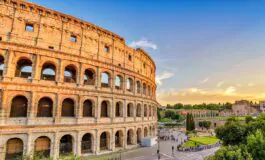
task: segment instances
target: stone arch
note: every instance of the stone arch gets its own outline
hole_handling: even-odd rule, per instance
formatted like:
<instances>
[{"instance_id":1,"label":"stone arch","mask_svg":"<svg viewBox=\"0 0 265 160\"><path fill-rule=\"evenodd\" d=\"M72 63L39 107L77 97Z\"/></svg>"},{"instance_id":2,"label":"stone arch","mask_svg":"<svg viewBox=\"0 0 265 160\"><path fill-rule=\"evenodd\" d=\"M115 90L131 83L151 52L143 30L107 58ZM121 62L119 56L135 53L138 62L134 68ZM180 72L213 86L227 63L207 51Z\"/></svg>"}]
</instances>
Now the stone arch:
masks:
<instances>
[{"instance_id":1,"label":"stone arch","mask_svg":"<svg viewBox=\"0 0 265 160\"><path fill-rule=\"evenodd\" d=\"M62 103L61 116L64 117L74 117L75 115L75 104L74 100L70 98L65 98L67 99L64 99Z\"/></svg>"},{"instance_id":2,"label":"stone arch","mask_svg":"<svg viewBox=\"0 0 265 160\"><path fill-rule=\"evenodd\" d=\"M149 133L148 132L148 127L144 127L144 137L148 137Z\"/></svg>"},{"instance_id":3,"label":"stone arch","mask_svg":"<svg viewBox=\"0 0 265 160\"><path fill-rule=\"evenodd\" d=\"M83 154L92 153L93 141L93 135L90 133L85 133L87 134L83 135L81 145L81 153Z\"/></svg>"},{"instance_id":4,"label":"stone arch","mask_svg":"<svg viewBox=\"0 0 265 160\"><path fill-rule=\"evenodd\" d=\"M47 62L43 64L41 72L41 79L44 80L55 81L56 79L56 66L51 62Z\"/></svg>"},{"instance_id":5,"label":"stone arch","mask_svg":"<svg viewBox=\"0 0 265 160\"><path fill-rule=\"evenodd\" d=\"M88 70L87 68L84 72L84 85L95 85L96 75L94 70L90 68Z\"/></svg>"},{"instance_id":6,"label":"stone arch","mask_svg":"<svg viewBox=\"0 0 265 160\"><path fill-rule=\"evenodd\" d=\"M122 88L123 84L123 77L121 75L117 75L115 78L115 87L116 89L121 90L123 87Z\"/></svg>"},{"instance_id":7,"label":"stone arch","mask_svg":"<svg viewBox=\"0 0 265 160\"><path fill-rule=\"evenodd\" d=\"M123 145L123 143L124 135L122 130L118 130L117 132L116 130L115 137L115 147L117 148L118 147L122 147Z\"/></svg>"},{"instance_id":8,"label":"stone arch","mask_svg":"<svg viewBox=\"0 0 265 160\"><path fill-rule=\"evenodd\" d=\"M101 75L101 87L105 88L109 88L110 86L111 80L111 76L109 72L105 71L106 72L102 72Z\"/></svg>"},{"instance_id":9,"label":"stone arch","mask_svg":"<svg viewBox=\"0 0 265 160\"><path fill-rule=\"evenodd\" d=\"M144 106L144 117L147 117L148 115L148 109L146 103Z\"/></svg>"},{"instance_id":10,"label":"stone arch","mask_svg":"<svg viewBox=\"0 0 265 160\"><path fill-rule=\"evenodd\" d=\"M136 117L141 117L142 113L142 108L140 103L137 104L136 113Z\"/></svg>"},{"instance_id":11,"label":"stone arch","mask_svg":"<svg viewBox=\"0 0 265 160\"><path fill-rule=\"evenodd\" d=\"M150 96L151 94L150 85L148 85L147 90L147 95Z\"/></svg>"},{"instance_id":12,"label":"stone arch","mask_svg":"<svg viewBox=\"0 0 265 160\"><path fill-rule=\"evenodd\" d=\"M64 70L64 82L71 83L76 83L77 79L77 69L75 65L69 64L71 65L67 65Z\"/></svg>"},{"instance_id":13,"label":"stone arch","mask_svg":"<svg viewBox=\"0 0 265 160\"><path fill-rule=\"evenodd\" d=\"M146 83L143 83L143 94L146 95L147 94L147 90Z\"/></svg>"},{"instance_id":14,"label":"stone arch","mask_svg":"<svg viewBox=\"0 0 265 160\"><path fill-rule=\"evenodd\" d=\"M3 56L1 54L0 56L0 76L3 76L4 72L4 60L5 60Z\"/></svg>"},{"instance_id":15,"label":"stone arch","mask_svg":"<svg viewBox=\"0 0 265 160\"><path fill-rule=\"evenodd\" d=\"M151 105L149 105L148 110L148 117L151 117L152 115L152 109Z\"/></svg>"},{"instance_id":16,"label":"stone arch","mask_svg":"<svg viewBox=\"0 0 265 160\"><path fill-rule=\"evenodd\" d=\"M72 153L73 153L73 137L71 135L67 134L67 135L62 136L60 140L59 153L60 156L64 155L68 155Z\"/></svg>"},{"instance_id":17,"label":"stone arch","mask_svg":"<svg viewBox=\"0 0 265 160\"><path fill-rule=\"evenodd\" d=\"M88 99L84 101L83 104L83 117L94 117L95 112L94 109L93 101L89 99Z\"/></svg>"},{"instance_id":18,"label":"stone arch","mask_svg":"<svg viewBox=\"0 0 265 160\"><path fill-rule=\"evenodd\" d=\"M24 78L28 78L32 77L32 61L30 59L26 58L22 58L18 60L16 66L15 76L18 77Z\"/></svg>"},{"instance_id":19,"label":"stone arch","mask_svg":"<svg viewBox=\"0 0 265 160\"><path fill-rule=\"evenodd\" d=\"M44 97L40 99L38 103L37 117L52 117L53 115L53 103L52 99L51 99L48 97Z\"/></svg>"},{"instance_id":20,"label":"stone arch","mask_svg":"<svg viewBox=\"0 0 265 160\"><path fill-rule=\"evenodd\" d=\"M122 102L118 101L120 102L116 102L115 109L115 117L122 117L123 115L123 107Z\"/></svg>"},{"instance_id":21,"label":"stone arch","mask_svg":"<svg viewBox=\"0 0 265 160\"><path fill-rule=\"evenodd\" d=\"M134 145L134 133L133 129L129 129L127 132L127 145Z\"/></svg>"},{"instance_id":22,"label":"stone arch","mask_svg":"<svg viewBox=\"0 0 265 160\"><path fill-rule=\"evenodd\" d=\"M34 153L35 154L40 155L44 157L49 157L50 155L51 142L50 138L45 136L42 136L40 137L35 140Z\"/></svg>"},{"instance_id":23,"label":"stone arch","mask_svg":"<svg viewBox=\"0 0 265 160\"><path fill-rule=\"evenodd\" d=\"M100 144L99 142L100 146L100 150L102 151L111 149L110 148L110 133L105 131L106 132L102 132L100 136Z\"/></svg>"},{"instance_id":24,"label":"stone arch","mask_svg":"<svg viewBox=\"0 0 265 160\"><path fill-rule=\"evenodd\" d=\"M19 95L19 96L14 97L12 100L11 104L10 117L27 117L28 103L28 99L24 96Z\"/></svg>"},{"instance_id":25,"label":"stone arch","mask_svg":"<svg viewBox=\"0 0 265 160\"><path fill-rule=\"evenodd\" d=\"M143 129L139 128L137 130L137 144L141 144L142 136L142 130Z\"/></svg>"},{"instance_id":26,"label":"stone arch","mask_svg":"<svg viewBox=\"0 0 265 160\"><path fill-rule=\"evenodd\" d=\"M127 117L133 117L134 115L134 108L133 103L128 103L127 106Z\"/></svg>"},{"instance_id":27,"label":"stone arch","mask_svg":"<svg viewBox=\"0 0 265 160\"><path fill-rule=\"evenodd\" d=\"M141 92L141 83L138 79L138 81L136 81L136 90L139 95Z\"/></svg>"},{"instance_id":28,"label":"stone arch","mask_svg":"<svg viewBox=\"0 0 265 160\"><path fill-rule=\"evenodd\" d=\"M101 102L101 117L110 117L110 105L109 101L104 100L104 101Z\"/></svg>"},{"instance_id":29,"label":"stone arch","mask_svg":"<svg viewBox=\"0 0 265 160\"><path fill-rule=\"evenodd\" d=\"M126 87L127 91L132 92L133 90L133 79L131 78L127 78L126 85Z\"/></svg>"},{"instance_id":30,"label":"stone arch","mask_svg":"<svg viewBox=\"0 0 265 160\"><path fill-rule=\"evenodd\" d=\"M5 160L10 160L22 158L23 155L24 145L23 141L19 138L13 138L9 139L6 143L6 149Z\"/></svg>"}]
</instances>

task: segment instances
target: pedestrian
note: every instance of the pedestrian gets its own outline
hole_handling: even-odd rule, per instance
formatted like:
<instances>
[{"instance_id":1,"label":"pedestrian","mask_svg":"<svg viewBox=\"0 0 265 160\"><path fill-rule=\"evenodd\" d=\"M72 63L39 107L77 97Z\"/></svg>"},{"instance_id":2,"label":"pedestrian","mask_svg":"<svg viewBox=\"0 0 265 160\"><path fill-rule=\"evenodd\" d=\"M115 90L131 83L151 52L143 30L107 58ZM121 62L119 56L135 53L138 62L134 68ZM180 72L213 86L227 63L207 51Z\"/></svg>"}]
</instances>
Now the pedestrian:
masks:
<instances>
[{"instance_id":1,"label":"pedestrian","mask_svg":"<svg viewBox=\"0 0 265 160\"><path fill-rule=\"evenodd\" d=\"M174 146L172 144L172 155L174 155Z\"/></svg>"}]
</instances>

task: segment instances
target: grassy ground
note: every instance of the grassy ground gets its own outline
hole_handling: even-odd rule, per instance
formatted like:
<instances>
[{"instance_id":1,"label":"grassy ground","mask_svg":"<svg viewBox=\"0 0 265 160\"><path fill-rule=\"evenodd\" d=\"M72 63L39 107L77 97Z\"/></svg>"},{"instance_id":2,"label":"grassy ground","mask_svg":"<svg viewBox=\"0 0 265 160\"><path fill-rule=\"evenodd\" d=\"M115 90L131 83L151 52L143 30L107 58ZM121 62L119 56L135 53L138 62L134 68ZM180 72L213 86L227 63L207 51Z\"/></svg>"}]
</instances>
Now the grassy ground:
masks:
<instances>
[{"instance_id":1,"label":"grassy ground","mask_svg":"<svg viewBox=\"0 0 265 160\"><path fill-rule=\"evenodd\" d=\"M183 147L195 147L197 145L203 145L214 144L218 142L219 140L218 138L211 136L207 136L203 137L198 137L190 138L187 142L183 144Z\"/></svg>"}]
</instances>

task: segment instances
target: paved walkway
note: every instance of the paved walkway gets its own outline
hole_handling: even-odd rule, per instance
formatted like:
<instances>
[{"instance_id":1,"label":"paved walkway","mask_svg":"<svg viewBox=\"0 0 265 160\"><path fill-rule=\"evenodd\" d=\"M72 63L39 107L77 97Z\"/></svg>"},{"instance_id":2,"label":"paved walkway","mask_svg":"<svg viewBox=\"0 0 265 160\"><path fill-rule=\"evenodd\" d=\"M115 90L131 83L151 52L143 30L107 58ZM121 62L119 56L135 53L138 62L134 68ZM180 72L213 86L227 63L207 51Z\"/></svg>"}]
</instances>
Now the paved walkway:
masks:
<instances>
[{"instance_id":1,"label":"paved walkway","mask_svg":"<svg viewBox=\"0 0 265 160\"><path fill-rule=\"evenodd\" d=\"M176 150L175 151L174 155L172 155L172 145L174 144L173 141L164 141L160 142L160 151L161 155L160 160L203 160L204 157L214 154L219 148L220 147L205 150L197 152L180 152ZM156 144L155 146L147 148L140 148L123 153L122 154L122 159L125 160L158 160L156 152L158 147Z\"/></svg>"}]
</instances>

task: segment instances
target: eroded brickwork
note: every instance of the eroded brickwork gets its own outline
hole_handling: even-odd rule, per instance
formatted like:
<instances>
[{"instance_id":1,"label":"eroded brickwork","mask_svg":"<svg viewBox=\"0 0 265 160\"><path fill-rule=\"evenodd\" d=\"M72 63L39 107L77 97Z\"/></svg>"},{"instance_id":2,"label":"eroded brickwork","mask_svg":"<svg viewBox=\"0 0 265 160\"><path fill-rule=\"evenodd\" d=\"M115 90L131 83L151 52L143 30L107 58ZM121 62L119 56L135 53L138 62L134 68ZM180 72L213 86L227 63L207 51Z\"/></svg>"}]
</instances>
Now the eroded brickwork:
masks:
<instances>
[{"instance_id":1,"label":"eroded brickwork","mask_svg":"<svg viewBox=\"0 0 265 160\"><path fill-rule=\"evenodd\" d=\"M124 149L136 147L140 142L141 136L155 136L157 123L156 114L158 103L156 102L155 67L154 61L142 49L133 49L127 46L123 38L102 28L81 20L28 2L16 0L0 0L0 74L1 78L0 87L1 104L0 109L0 159L8 159L13 156L42 152L55 158L71 152L77 155L99 154Z\"/></svg>"}]
</instances>

